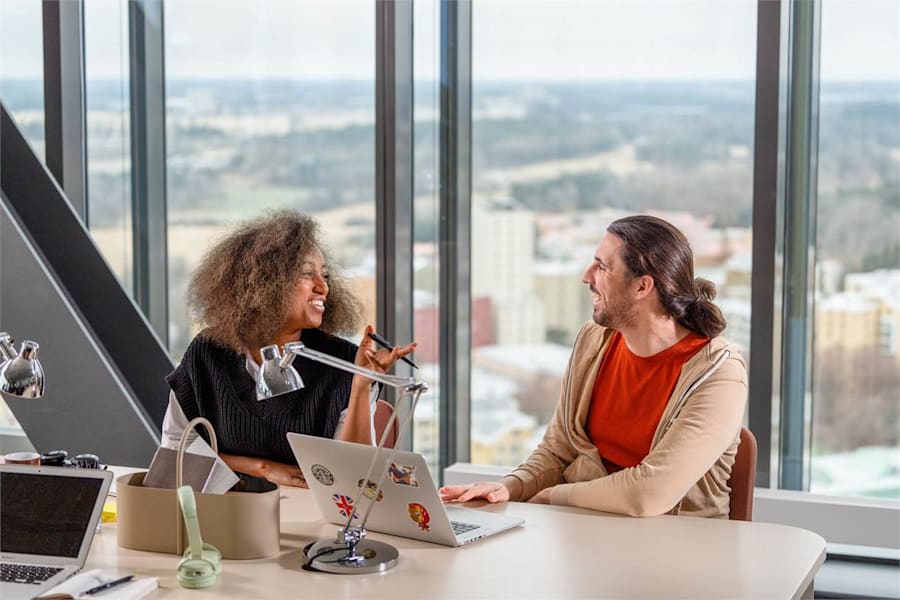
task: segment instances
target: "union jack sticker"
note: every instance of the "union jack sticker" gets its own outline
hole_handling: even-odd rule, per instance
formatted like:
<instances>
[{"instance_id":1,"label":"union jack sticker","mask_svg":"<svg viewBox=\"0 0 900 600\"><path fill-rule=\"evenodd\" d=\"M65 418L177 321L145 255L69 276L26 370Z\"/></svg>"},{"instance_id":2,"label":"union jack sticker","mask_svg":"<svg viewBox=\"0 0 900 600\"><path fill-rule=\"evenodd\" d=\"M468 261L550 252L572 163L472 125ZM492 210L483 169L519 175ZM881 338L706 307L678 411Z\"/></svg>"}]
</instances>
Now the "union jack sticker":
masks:
<instances>
[{"instance_id":1,"label":"union jack sticker","mask_svg":"<svg viewBox=\"0 0 900 600\"><path fill-rule=\"evenodd\" d=\"M359 516L353 509L353 499L352 497L340 494L332 494L332 500L342 516L347 517L350 515L351 511L353 511L353 518L358 520Z\"/></svg>"}]
</instances>

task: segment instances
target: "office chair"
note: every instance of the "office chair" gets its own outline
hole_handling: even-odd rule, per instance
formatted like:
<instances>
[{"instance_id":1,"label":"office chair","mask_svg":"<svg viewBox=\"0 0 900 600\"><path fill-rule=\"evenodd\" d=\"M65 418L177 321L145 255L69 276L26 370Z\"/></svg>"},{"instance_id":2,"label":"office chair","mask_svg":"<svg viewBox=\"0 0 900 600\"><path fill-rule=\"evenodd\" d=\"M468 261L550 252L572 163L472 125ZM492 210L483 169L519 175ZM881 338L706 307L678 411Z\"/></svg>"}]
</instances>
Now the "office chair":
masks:
<instances>
[{"instance_id":1,"label":"office chair","mask_svg":"<svg viewBox=\"0 0 900 600\"><path fill-rule=\"evenodd\" d=\"M757 456L757 444L755 436L748 428L742 426L740 434L740 440L731 474L727 484L731 488L730 497L730 509L729 520L752 521L753 498Z\"/></svg>"},{"instance_id":2,"label":"office chair","mask_svg":"<svg viewBox=\"0 0 900 600\"><path fill-rule=\"evenodd\" d=\"M376 435L374 443L378 443L394 411L393 405L384 400L378 398L374 416L374 424ZM385 448L393 448L397 442L398 427L396 422L394 422L385 444Z\"/></svg>"}]
</instances>

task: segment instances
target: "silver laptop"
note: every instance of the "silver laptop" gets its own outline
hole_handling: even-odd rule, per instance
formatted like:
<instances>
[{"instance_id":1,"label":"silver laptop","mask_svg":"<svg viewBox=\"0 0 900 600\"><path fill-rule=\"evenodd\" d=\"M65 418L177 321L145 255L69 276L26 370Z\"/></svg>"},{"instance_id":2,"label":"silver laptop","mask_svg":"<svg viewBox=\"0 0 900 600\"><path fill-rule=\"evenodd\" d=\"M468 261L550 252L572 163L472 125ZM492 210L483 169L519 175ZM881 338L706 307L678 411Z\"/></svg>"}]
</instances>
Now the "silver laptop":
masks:
<instances>
[{"instance_id":1,"label":"silver laptop","mask_svg":"<svg viewBox=\"0 0 900 600\"><path fill-rule=\"evenodd\" d=\"M102 470L1 464L0 469L0 537L0 597L4 600L33 598L43 594L80 570L85 563L113 476L112 472Z\"/></svg>"},{"instance_id":2,"label":"silver laptop","mask_svg":"<svg viewBox=\"0 0 900 600\"><path fill-rule=\"evenodd\" d=\"M463 545L523 524L523 519L483 511L443 505L424 459L420 454L399 450L387 466L388 472L366 525L369 530L451 546ZM376 447L293 433L287 433L288 440L325 520L345 526ZM370 497L375 497L374 490L379 478L379 469L384 468L390 449L382 449L369 486ZM356 522L363 517L367 502L360 500L361 508L354 518Z\"/></svg>"}]
</instances>

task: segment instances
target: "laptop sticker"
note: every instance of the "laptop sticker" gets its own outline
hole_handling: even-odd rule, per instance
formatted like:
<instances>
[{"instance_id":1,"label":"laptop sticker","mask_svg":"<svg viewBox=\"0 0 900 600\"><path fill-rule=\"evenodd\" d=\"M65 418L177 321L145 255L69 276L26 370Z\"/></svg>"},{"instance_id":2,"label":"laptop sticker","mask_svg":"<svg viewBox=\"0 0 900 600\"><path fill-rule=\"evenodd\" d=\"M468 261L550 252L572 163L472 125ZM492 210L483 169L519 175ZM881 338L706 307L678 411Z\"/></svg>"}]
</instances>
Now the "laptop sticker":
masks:
<instances>
[{"instance_id":1,"label":"laptop sticker","mask_svg":"<svg viewBox=\"0 0 900 600\"><path fill-rule=\"evenodd\" d=\"M408 503L408 513L410 518L415 522L416 522L420 529L424 531L430 531L430 516L426 508L422 504L414 502Z\"/></svg>"},{"instance_id":2,"label":"laptop sticker","mask_svg":"<svg viewBox=\"0 0 900 600\"><path fill-rule=\"evenodd\" d=\"M330 487L334 482L334 477L330 470L324 466L319 464L313 464L311 467L312 474L319 483Z\"/></svg>"},{"instance_id":3,"label":"laptop sticker","mask_svg":"<svg viewBox=\"0 0 900 600\"><path fill-rule=\"evenodd\" d=\"M389 475L395 484L411 486L412 487L418 487L419 484L414 475L415 470L415 466L403 465L399 466L392 462L388 470Z\"/></svg>"},{"instance_id":4,"label":"laptop sticker","mask_svg":"<svg viewBox=\"0 0 900 600\"><path fill-rule=\"evenodd\" d=\"M364 496L370 500L378 502L383 501L383 491L377 489L377 484L371 480L367 480L366 486L363 492ZM364 479L358 479L357 487L362 487ZM377 492L377 498L376 495L376 490Z\"/></svg>"},{"instance_id":5,"label":"laptop sticker","mask_svg":"<svg viewBox=\"0 0 900 600\"><path fill-rule=\"evenodd\" d=\"M353 509L353 499L352 497L340 494L333 494L332 499L335 505L343 517L348 517L353 510L353 518L358 519L359 517L357 513Z\"/></svg>"}]
</instances>

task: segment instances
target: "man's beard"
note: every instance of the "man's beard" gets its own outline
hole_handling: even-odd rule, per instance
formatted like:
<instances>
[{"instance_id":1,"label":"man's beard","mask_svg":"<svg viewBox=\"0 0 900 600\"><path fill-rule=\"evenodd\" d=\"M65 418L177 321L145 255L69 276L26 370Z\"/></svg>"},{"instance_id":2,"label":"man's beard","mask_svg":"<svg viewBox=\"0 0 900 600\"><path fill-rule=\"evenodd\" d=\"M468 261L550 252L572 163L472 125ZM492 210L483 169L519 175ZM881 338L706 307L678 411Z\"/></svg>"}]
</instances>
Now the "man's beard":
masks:
<instances>
[{"instance_id":1,"label":"man's beard","mask_svg":"<svg viewBox=\"0 0 900 600\"><path fill-rule=\"evenodd\" d=\"M602 310L593 313L593 319L597 324L611 329L620 330L624 327L630 326L634 321L634 313L632 309L620 303L604 306Z\"/></svg>"}]
</instances>

